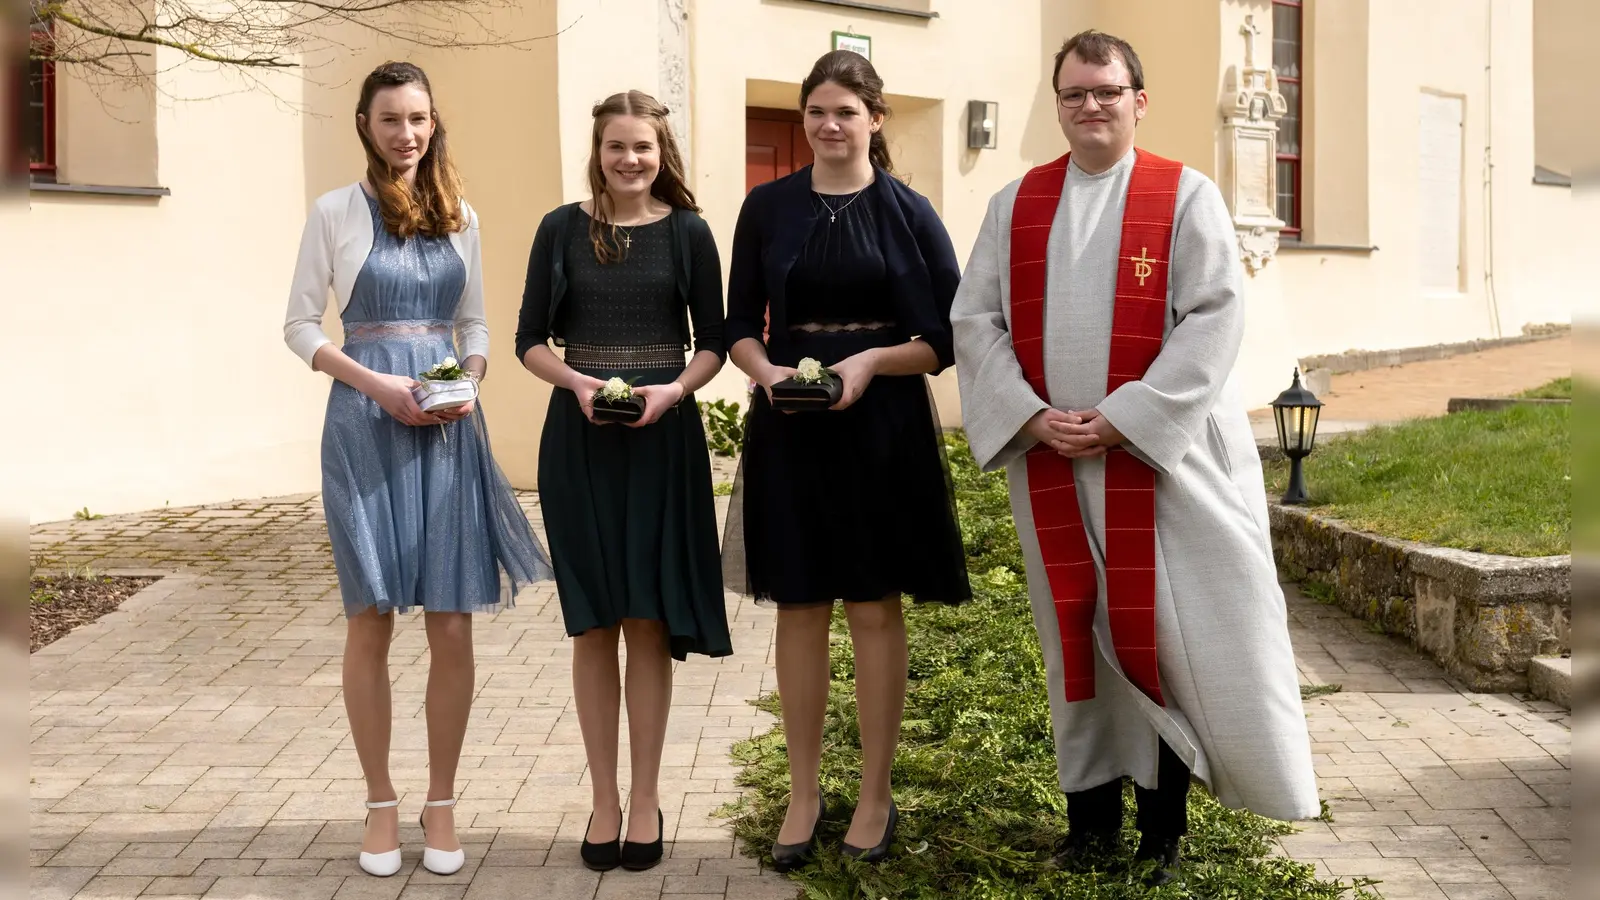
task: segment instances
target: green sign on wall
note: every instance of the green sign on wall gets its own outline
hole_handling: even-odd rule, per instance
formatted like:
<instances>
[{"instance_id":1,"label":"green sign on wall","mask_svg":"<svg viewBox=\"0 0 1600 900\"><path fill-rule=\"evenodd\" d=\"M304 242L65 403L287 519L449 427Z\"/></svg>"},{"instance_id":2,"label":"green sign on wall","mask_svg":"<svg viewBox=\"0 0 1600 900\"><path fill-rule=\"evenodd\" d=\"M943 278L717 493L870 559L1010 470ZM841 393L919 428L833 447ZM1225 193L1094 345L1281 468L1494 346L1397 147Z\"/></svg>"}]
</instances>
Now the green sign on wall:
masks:
<instances>
[{"instance_id":1,"label":"green sign on wall","mask_svg":"<svg viewBox=\"0 0 1600 900\"><path fill-rule=\"evenodd\" d=\"M832 36L832 50L847 50L854 51L871 61L871 40L870 36L851 34L847 32L833 31Z\"/></svg>"}]
</instances>

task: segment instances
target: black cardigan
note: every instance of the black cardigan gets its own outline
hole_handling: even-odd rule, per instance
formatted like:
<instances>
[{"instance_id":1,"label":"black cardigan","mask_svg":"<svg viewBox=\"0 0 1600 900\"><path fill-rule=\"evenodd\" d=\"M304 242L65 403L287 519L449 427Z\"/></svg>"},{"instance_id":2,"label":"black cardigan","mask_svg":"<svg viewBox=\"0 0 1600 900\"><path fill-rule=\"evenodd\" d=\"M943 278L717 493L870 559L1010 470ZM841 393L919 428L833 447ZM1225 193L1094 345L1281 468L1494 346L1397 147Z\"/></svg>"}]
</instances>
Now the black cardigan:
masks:
<instances>
[{"instance_id":1,"label":"black cardigan","mask_svg":"<svg viewBox=\"0 0 1600 900\"><path fill-rule=\"evenodd\" d=\"M729 347L746 337L760 340L770 312L769 356L781 356L788 340L786 298L787 278L820 214L811 189L812 165L784 177L758 186L749 193L740 212L731 250L726 338ZM878 200L880 242L889 273L889 288L902 340L923 339L934 351L938 361L933 375L954 364L950 311L961 276L951 239L929 201L881 168L867 190Z\"/></svg>"},{"instance_id":2,"label":"black cardigan","mask_svg":"<svg viewBox=\"0 0 1600 900\"><path fill-rule=\"evenodd\" d=\"M723 334L723 290L720 258L710 229L702 217L690 210L675 207L669 215L672 229L672 249L681 340L686 351L692 344L693 350L714 352L721 361L727 356ZM531 348L545 343L553 336L559 345L565 342L557 330L558 316L569 287L566 275L566 254L573 229L588 229L589 217L576 202L559 207L545 216L536 232L531 250L516 334L516 351L519 363Z\"/></svg>"}]
</instances>

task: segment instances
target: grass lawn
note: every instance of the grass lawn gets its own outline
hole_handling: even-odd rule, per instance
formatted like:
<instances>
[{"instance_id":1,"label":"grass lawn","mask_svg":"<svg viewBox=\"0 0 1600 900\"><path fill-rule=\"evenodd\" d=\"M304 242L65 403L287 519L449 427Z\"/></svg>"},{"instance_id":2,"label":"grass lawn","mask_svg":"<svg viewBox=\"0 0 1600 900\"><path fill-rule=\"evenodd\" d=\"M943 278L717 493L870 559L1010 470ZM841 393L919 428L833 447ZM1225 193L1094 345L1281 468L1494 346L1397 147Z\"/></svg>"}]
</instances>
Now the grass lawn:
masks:
<instances>
[{"instance_id":1,"label":"grass lawn","mask_svg":"<svg viewBox=\"0 0 1600 900\"><path fill-rule=\"evenodd\" d=\"M1518 395L1521 399L1572 399L1573 393L1573 380L1570 376L1554 380L1542 386L1528 390Z\"/></svg>"},{"instance_id":2,"label":"grass lawn","mask_svg":"<svg viewBox=\"0 0 1600 900\"><path fill-rule=\"evenodd\" d=\"M907 607L910 681L902 737L894 768L895 798L903 815L892 857L877 868L845 860L838 851L858 791L859 743L851 686L854 656L838 610L831 644L833 691L825 724L822 787L831 809L821 829L822 849L811 866L790 876L809 900L948 898L995 900L1170 898L1203 897L1233 900L1331 900L1372 894L1316 877L1311 865L1268 855L1270 837L1290 832L1290 826L1220 807L1197 787L1190 795L1190 832L1183 849L1186 882L1148 890L1129 866L1138 835L1132 828L1132 790L1128 788L1125 854L1110 873L1073 874L1053 870L1048 859L1065 830L1064 799L1058 788L1040 649L1028 602L1019 545L1013 527L1003 473L981 475L961 437L951 437L948 446L976 599L955 609ZM764 857L779 830L788 802L789 781L781 726L733 747L747 794L726 809L749 853ZM777 699L768 694L758 704L776 715Z\"/></svg>"},{"instance_id":3,"label":"grass lawn","mask_svg":"<svg viewBox=\"0 0 1600 900\"><path fill-rule=\"evenodd\" d=\"M1361 529L1386 536L1475 551L1529 557L1570 553L1571 541L1571 463L1570 406L1514 407L1494 412L1467 412L1414 421L1323 441L1304 463L1311 508ZM1288 463L1279 459L1266 465L1269 495L1281 496L1287 481Z\"/></svg>"}]
</instances>

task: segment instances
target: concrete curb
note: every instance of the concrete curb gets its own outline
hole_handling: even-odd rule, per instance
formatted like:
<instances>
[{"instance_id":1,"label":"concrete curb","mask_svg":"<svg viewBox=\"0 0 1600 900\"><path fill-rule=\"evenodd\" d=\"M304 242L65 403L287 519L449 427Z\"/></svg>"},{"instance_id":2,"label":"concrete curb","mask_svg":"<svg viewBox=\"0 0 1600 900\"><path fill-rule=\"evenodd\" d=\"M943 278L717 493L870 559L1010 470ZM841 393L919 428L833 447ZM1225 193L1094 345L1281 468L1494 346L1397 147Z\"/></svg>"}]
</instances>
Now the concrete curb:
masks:
<instances>
[{"instance_id":1,"label":"concrete curb","mask_svg":"<svg viewBox=\"0 0 1600 900\"><path fill-rule=\"evenodd\" d=\"M1328 585L1339 608L1408 640L1477 692L1527 691L1531 660L1571 652L1572 556L1521 558L1469 552L1392 539L1356 531L1343 523L1300 508L1271 504L1269 510L1275 555L1282 575L1293 580L1311 580Z\"/></svg>"},{"instance_id":2,"label":"concrete curb","mask_svg":"<svg viewBox=\"0 0 1600 900\"><path fill-rule=\"evenodd\" d=\"M1572 400L1566 399L1500 398L1451 398L1447 405L1447 415L1467 411L1493 412L1517 406L1540 406L1563 405L1570 406Z\"/></svg>"}]
</instances>

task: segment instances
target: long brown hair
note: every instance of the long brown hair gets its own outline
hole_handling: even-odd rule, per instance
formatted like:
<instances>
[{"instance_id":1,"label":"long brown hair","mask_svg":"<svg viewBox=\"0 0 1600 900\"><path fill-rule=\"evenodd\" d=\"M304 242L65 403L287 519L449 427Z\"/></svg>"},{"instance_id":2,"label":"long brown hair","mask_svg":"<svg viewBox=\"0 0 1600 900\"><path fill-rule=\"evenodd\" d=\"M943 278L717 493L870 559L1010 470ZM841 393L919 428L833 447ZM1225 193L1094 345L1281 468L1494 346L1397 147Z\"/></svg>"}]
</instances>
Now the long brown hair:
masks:
<instances>
[{"instance_id":1,"label":"long brown hair","mask_svg":"<svg viewBox=\"0 0 1600 900\"><path fill-rule=\"evenodd\" d=\"M812 92L825 83L834 83L856 95L870 113L888 118L892 113L883 96L884 83L869 60L854 51L836 50L821 56L802 84L800 94L800 108L803 113ZM872 133L869 145L869 158L872 164L892 174L894 170L882 127Z\"/></svg>"},{"instance_id":2,"label":"long brown hair","mask_svg":"<svg viewBox=\"0 0 1600 900\"><path fill-rule=\"evenodd\" d=\"M378 66L364 80L356 112L356 130L367 157L367 179L377 193L381 217L388 230L404 239L419 233L434 237L462 231L466 225L462 202L464 194L461 178L450 156L445 126L433 101L433 93L428 78L420 68L411 63L390 61ZM362 126L363 118L370 124L370 109L374 96L380 89L417 84L429 98L431 116L435 127L426 152L418 162L414 184L408 185L375 147L367 129Z\"/></svg>"},{"instance_id":3,"label":"long brown hair","mask_svg":"<svg viewBox=\"0 0 1600 900\"><path fill-rule=\"evenodd\" d=\"M601 149L604 130L611 120L620 116L631 116L649 121L654 129L660 150L660 166L649 192L653 197L673 207L699 212L700 208L688 186L681 154L668 120L670 110L652 96L636 90L613 94L593 107L593 127L588 177L595 213L590 219L589 234L598 261L602 264L621 261L626 254L615 239L614 207L608 192L601 160Z\"/></svg>"}]
</instances>

